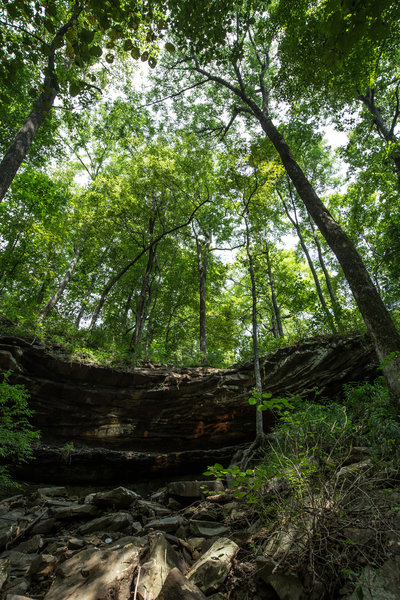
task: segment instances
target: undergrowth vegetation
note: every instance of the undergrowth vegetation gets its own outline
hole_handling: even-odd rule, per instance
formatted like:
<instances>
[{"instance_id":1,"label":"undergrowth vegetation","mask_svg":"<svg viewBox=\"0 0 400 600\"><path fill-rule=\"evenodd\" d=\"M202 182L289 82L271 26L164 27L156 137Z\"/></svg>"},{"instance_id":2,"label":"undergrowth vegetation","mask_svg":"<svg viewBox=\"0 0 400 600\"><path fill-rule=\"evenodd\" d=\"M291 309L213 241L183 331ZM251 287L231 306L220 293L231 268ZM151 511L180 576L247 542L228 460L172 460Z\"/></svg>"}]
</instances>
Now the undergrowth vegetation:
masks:
<instances>
[{"instance_id":1,"label":"undergrowth vegetation","mask_svg":"<svg viewBox=\"0 0 400 600\"><path fill-rule=\"evenodd\" d=\"M28 461L32 456L32 448L33 444L39 437L39 433L31 425L29 420L32 415L32 411L28 407L29 394L23 385L13 384L9 383L11 372L4 374L2 383L0 383L0 460L8 465ZM11 479L8 466L0 463L0 489L15 486L15 482Z\"/></svg>"},{"instance_id":2,"label":"undergrowth vegetation","mask_svg":"<svg viewBox=\"0 0 400 600\"><path fill-rule=\"evenodd\" d=\"M266 449L257 465L243 472L236 466L225 468L218 464L210 468L206 474L229 480L235 496L251 505L258 520L257 533L253 542L260 553L273 558L277 569L306 573L306 588L315 592L320 584L328 593L328 597L335 597L340 588L358 591L357 582L363 566L380 567L390 554L393 545L399 545L396 522L400 508L400 493L395 489L400 483L398 461L400 450L400 424L382 378L373 384L367 383L355 386L346 386L343 400L329 403L304 401L300 398L290 398L291 409L284 408Z\"/></svg>"}]
</instances>

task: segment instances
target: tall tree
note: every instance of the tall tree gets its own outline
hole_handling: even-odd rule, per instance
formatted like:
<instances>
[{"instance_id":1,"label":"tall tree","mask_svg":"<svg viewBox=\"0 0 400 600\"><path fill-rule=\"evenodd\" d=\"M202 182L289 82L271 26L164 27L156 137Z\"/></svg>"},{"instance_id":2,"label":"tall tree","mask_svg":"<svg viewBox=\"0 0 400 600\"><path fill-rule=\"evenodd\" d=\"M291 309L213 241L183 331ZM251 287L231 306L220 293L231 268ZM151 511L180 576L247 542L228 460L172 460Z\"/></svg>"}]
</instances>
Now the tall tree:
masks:
<instances>
[{"instance_id":1,"label":"tall tree","mask_svg":"<svg viewBox=\"0 0 400 600\"><path fill-rule=\"evenodd\" d=\"M141 58L154 64L155 59L149 52L149 43L158 36L163 25L162 14L149 3L127 2L100 3L94 0L83 1L75 0L61 3L52 1L43 5L27 0L17 3L12 3L2 0L0 4L0 21L4 27L23 34L23 44L14 44L6 60L8 71L30 64L41 63L42 81L36 83L38 93L30 112L11 143L0 164L0 200L1 202L27 154L37 132L46 118L50 116L56 98L61 92L74 97L88 89L100 89L94 85L95 75L86 78L87 69L103 54L102 45L110 49L104 58L111 64L114 60L113 48L118 48L130 53L135 58Z\"/></svg>"},{"instance_id":2,"label":"tall tree","mask_svg":"<svg viewBox=\"0 0 400 600\"><path fill-rule=\"evenodd\" d=\"M279 127L274 123L273 92L271 81L271 50L274 32L267 27L265 11L256 11L248 18L236 11L236 20L229 21L231 30L226 47L215 53L215 59L211 60L199 35L193 30L192 43L188 45L186 41L180 40L182 51L175 65L182 78L182 68L191 78L192 85L201 82L227 91L235 114L244 114L256 120L278 154L283 165L299 196L330 247L339 261L375 346L379 361L387 359L384 373L390 390L395 397L400 398L399 360L392 357L400 351L400 337L388 311L374 285L364 264L353 243L325 206L296 160L290 147Z\"/></svg>"}]
</instances>

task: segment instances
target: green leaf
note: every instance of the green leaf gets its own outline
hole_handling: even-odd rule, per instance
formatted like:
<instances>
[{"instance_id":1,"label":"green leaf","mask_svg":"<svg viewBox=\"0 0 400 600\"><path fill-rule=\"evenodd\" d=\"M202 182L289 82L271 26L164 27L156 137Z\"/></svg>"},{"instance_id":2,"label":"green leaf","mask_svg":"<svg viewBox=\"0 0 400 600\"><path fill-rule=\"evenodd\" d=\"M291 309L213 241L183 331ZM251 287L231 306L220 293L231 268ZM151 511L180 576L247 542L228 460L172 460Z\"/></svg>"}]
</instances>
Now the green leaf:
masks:
<instances>
[{"instance_id":1,"label":"green leaf","mask_svg":"<svg viewBox=\"0 0 400 600\"><path fill-rule=\"evenodd\" d=\"M95 31L94 30L82 29L80 32L80 37L81 41L87 44L89 44L93 41L95 33Z\"/></svg>"},{"instance_id":2,"label":"green leaf","mask_svg":"<svg viewBox=\"0 0 400 600\"><path fill-rule=\"evenodd\" d=\"M90 47L89 52L91 56L96 57L98 58L102 56L102 49L100 46L96 45Z\"/></svg>"},{"instance_id":3,"label":"green leaf","mask_svg":"<svg viewBox=\"0 0 400 600\"><path fill-rule=\"evenodd\" d=\"M140 55L140 49L136 46L135 45L131 51L131 54L132 58L137 59L139 59Z\"/></svg>"},{"instance_id":4,"label":"green leaf","mask_svg":"<svg viewBox=\"0 0 400 600\"><path fill-rule=\"evenodd\" d=\"M248 401L249 405L256 405L257 403L257 399L253 397L250 397Z\"/></svg>"},{"instance_id":5,"label":"green leaf","mask_svg":"<svg viewBox=\"0 0 400 600\"><path fill-rule=\"evenodd\" d=\"M175 47L172 43L168 42L165 45L165 46L166 51L172 54L175 52Z\"/></svg>"},{"instance_id":6,"label":"green leaf","mask_svg":"<svg viewBox=\"0 0 400 600\"><path fill-rule=\"evenodd\" d=\"M70 83L69 88L70 93L72 97L76 97L82 90L82 82L78 82L74 81Z\"/></svg>"},{"instance_id":7,"label":"green leaf","mask_svg":"<svg viewBox=\"0 0 400 600\"><path fill-rule=\"evenodd\" d=\"M124 51L126 51L127 52L132 50L133 48L133 44L131 39L126 39L124 42L123 47Z\"/></svg>"}]
</instances>

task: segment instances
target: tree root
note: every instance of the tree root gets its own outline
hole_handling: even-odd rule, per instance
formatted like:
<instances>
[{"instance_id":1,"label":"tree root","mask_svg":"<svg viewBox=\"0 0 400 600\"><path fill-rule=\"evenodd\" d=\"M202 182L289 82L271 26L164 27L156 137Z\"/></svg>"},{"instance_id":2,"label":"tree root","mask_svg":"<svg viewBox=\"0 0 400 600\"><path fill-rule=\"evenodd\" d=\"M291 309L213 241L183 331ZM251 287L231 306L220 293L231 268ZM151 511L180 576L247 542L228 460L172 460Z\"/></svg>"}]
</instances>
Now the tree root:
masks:
<instances>
[{"instance_id":1,"label":"tree root","mask_svg":"<svg viewBox=\"0 0 400 600\"><path fill-rule=\"evenodd\" d=\"M234 455L229 466L230 469L235 466L239 467L241 471L245 471L254 460L262 457L265 453L273 438L273 434L263 434L255 438L248 448L240 448Z\"/></svg>"}]
</instances>

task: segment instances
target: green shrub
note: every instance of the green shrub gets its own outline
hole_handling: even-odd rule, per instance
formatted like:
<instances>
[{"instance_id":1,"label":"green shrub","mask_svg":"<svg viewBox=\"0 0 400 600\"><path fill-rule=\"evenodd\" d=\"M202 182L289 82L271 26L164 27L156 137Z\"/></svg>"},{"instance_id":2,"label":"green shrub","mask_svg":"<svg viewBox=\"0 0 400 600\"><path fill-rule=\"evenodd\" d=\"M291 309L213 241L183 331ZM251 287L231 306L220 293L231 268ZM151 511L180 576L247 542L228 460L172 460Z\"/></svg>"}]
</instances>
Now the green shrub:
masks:
<instances>
[{"instance_id":1,"label":"green shrub","mask_svg":"<svg viewBox=\"0 0 400 600\"><path fill-rule=\"evenodd\" d=\"M12 385L8 383L11 372L4 374L3 382L0 385L0 458L3 463L12 464L17 464L29 460L32 456L32 443L39 438L39 432L35 431L29 422L32 412L28 406L29 395L26 389L23 385ZM8 467L3 465L0 468L0 487L8 487L13 483L10 477Z\"/></svg>"},{"instance_id":2,"label":"green shrub","mask_svg":"<svg viewBox=\"0 0 400 600\"><path fill-rule=\"evenodd\" d=\"M363 444L371 447L375 455L382 458L397 455L400 451L400 420L383 378L381 376L373 384L369 383L345 386L345 404L354 422L357 426Z\"/></svg>"}]
</instances>

